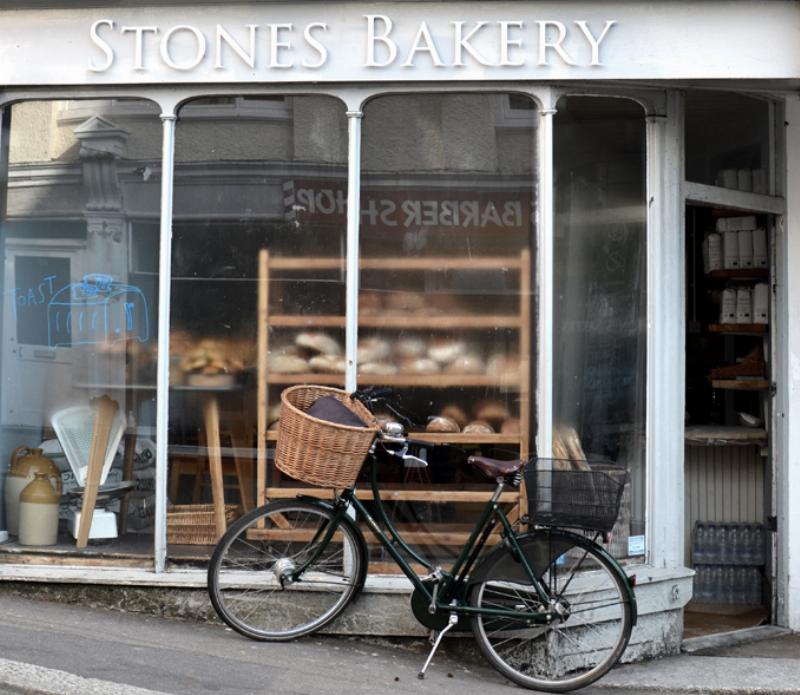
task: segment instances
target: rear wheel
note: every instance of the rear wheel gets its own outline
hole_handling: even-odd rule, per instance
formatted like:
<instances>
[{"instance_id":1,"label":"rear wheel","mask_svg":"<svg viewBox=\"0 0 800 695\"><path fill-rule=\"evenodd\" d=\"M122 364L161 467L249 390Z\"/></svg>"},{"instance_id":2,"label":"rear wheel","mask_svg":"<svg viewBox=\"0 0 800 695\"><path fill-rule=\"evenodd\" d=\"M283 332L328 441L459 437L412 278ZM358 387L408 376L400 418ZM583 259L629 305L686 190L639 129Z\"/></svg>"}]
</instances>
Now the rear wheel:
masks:
<instances>
[{"instance_id":1,"label":"rear wheel","mask_svg":"<svg viewBox=\"0 0 800 695\"><path fill-rule=\"evenodd\" d=\"M333 620L346 606L356 592L366 560L358 533L348 523L341 523L326 546L323 540L335 517L327 507L304 501L285 500L267 504L243 516L232 525L220 540L212 556L208 571L208 589L213 606L221 618L233 629L250 638L268 641L288 640L313 632Z\"/></svg>"},{"instance_id":2,"label":"rear wheel","mask_svg":"<svg viewBox=\"0 0 800 695\"><path fill-rule=\"evenodd\" d=\"M472 620L473 633L482 653L495 668L508 678L521 686L536 690L563 692L587 686L601 677L618 661L628 643L632 627L632 611L624 581L596 545L587 539L554 531L539 531L532 537L535 544L545 544L540 557L548 558L533 570L550 596L550 605L557 615L551 624L537 624L514 618L477 614ZM511 579L507 568L498 567L496 572L489 571L485 579L473 585L470 594L470 604L477 608L522 610L541 613L545 610L532 584L517 571Z\"/></svg>"}]
</instances>

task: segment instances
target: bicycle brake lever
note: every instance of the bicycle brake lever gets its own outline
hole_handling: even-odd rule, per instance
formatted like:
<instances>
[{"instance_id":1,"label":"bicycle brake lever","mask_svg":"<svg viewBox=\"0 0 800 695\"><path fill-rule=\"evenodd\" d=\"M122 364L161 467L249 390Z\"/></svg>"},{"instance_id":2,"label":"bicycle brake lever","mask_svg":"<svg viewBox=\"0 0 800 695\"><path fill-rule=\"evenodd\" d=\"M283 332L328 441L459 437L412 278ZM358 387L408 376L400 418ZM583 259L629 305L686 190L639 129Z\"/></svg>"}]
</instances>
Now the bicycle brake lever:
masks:
<instances>
[{"instance_id":1,"label":"bicycle brake lever","mask_svg":"<svg viewBox=\"0 0 800 695\"><path fill-rule=\"evenodd\" d=\"M404 463L404 466L408 468L428 468L428 462L422 458L409 454L405 453L401 457Z\"/></svg>"}]
</instances>

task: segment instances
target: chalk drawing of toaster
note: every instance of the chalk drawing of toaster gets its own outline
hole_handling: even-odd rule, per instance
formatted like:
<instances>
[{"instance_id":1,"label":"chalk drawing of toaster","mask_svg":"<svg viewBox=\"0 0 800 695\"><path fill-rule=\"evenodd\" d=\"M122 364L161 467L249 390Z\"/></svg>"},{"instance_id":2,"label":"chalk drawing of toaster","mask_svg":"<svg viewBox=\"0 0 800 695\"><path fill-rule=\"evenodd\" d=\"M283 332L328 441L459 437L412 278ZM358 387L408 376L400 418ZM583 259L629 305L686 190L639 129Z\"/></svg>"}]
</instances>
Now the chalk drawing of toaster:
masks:
<instances>
[{"instance_id":1,"label":"chalk drawing of toaster","mask_svg":"<svg viewBox=\"0 0 800 695\"><path fill-rule=\"evenodd\" d=\"M80 282L72 283L56 292L48 304L48 341L50 347L67 347L77 345L107 344L133 340L144 342L149 341L149 318L146 298L139 288L113 281L113 277L105 274L94 273L83 276Z\"/></svg>"}]
</instances>

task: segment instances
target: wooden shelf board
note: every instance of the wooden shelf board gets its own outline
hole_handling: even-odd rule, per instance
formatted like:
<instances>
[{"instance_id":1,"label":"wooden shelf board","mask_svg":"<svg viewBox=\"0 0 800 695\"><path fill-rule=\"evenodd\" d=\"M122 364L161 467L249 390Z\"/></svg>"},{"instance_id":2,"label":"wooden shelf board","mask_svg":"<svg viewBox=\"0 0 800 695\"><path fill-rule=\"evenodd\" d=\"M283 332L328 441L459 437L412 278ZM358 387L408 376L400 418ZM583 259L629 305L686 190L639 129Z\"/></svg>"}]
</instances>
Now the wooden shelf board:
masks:
<instances>
[{"instance_id":1,"label":"wooden shelf board","mask_svg":"<svg viewBox=\"0 0 800 695\"><path fill-rule=\"evenodd\" d=\"M704 425L686 427L684 436L686 444L690 446L733 446L766 444L768 440L767 431L763 429L738 426Z\"/></svg>"},{"instance_id":2,"label":"wooden shelf board","mask_svg":"<svg viewBox=\"0 0 800 695\"><path fill-rule=\"evenodd\" d=\"M520 445L520 435L498 434L478 434L411 432L407 435L412 439L417 440L421 440L435 444L493 444L497 445L501 444ZM276 429L267 431L267 441L276 441L278 433Z\"/></svg>"},{"instance_id":3,"label":"wooden shelf board","mask_svg":"<svg viewBox=\"0 0 800 695\"><path fill-rule=\"evenodd\" d=\"M520 388L519 378L512 376L506 378L483 375L452 374L417 375L400 374L394 375L358 375L358 381L360 386L369 385L420 387L487 387ZM297 384L344 385L344 374L304 373L302 374L269 374L267 378L268 383L274 385Z\"/></svg>"},{"instance_id":4,"label":"wooden shelf board","mask_svg":"<svg viewBox=\"0 0 800 695\"><path fill-rule=\"evenodd\" d=\"M714 333L723 333L756 334L766 334L768 331L768 324L762 324L754 323L752 324L710 324L708 327L709 332Z\"/></svg>"},{"instance_id":5,"label":"wooden shelf board","mask_svg":"<svg viewBox=\"0 0 800 695\"><path fill-rule=\"evenodd\" d=\"M712 388L719 389L755 391L768 390L770 387L770 381L761 379L755 379L749 380L721 379L719 380L711 380Z\"/></svg>"},{"instance_id":6,"label":"wooden shelf board","mask_svg":"<svg viewBox=\"0 0 800 695\"><path fill-rule=\"evenodd\" d=\"M521 326L519 317L511 315L435 315L389 314L363 315L359 316L359 326L365 327L409 329L431 329L444 330L457 328L472 329L517 329ZM345 328L345 316L315 315L272 315L269 320L271 326L284 327L332 327Z\"/></svg>"},{"instance_id":7,"label":"wooden shelf board","mask_svg":"<svg viewBox=\"0 0 800 695\"><path fill-rule=\"evenodd\" d=\"M451 269L482 270L487 269L496 271L506 269L518 271L521 267L520 256L506 257L487 256L462 259L447 257L432 257L420 258L408 257L362 258L359 265L362 270L446 270ZM345 258L297 257L269 257L269 268L276 270L318 270L322 269L345 270Z\"/></svg>"},{"instance_id":8,"label":"wooden shelf board","mask_svg":"<svg viewBox=\"0 0 800 695\"><path fill-rule=\"evenodd\" d=\"M484 502L490 500L493 494L493 490L451 490L413 489L404 488L400 489L380 489L381 500L388 502L403 501L450 502ZM267 499L278 499L295 498L302 495L326 499L333 499L333 491L321 488L306 488L270 487L266 492ZM503 492L500 497L500 503L516 503L519 499L519 492ZM374 500L374 496L370 488L356 490L358 498L364 501Z\"/></svg>"},{"instance_id":9,"label":"wooden shelf board","mask_svg":"<svg viewBox=\"0 0 800 695\"><path fill-rule=\"evenodd\" d=\"M727 269L716 270L712 271L708 274L711 279L767 279L769 276L769 268L749 268Z\"/></svg>"}]
</instances>

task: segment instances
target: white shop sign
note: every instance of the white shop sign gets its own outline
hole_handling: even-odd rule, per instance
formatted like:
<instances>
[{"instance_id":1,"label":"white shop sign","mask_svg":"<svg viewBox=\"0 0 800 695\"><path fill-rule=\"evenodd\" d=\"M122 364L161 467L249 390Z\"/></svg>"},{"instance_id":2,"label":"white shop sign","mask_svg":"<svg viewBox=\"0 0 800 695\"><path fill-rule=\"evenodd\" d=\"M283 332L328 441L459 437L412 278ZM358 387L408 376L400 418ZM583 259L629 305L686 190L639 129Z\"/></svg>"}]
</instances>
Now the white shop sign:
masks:
<instances>
[{"instance_id":1,"label":"white shop sign","mask_svg":"<svg viewBox=\"0 0 800 695\"><path fill-rule=\"evenodd\" d=\"M800 55L794 38L800 33L800 3L774 0L766 13L762 2L744 2L664 0L657 2L432 2L203 4L196 6L0 11L0 85L335 81L342 82L416 80L496 80L800 78Z\"/></svg>"}]
</instances>

